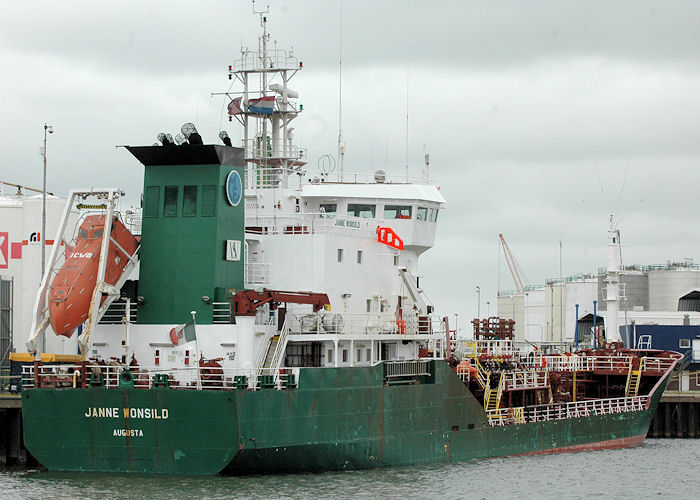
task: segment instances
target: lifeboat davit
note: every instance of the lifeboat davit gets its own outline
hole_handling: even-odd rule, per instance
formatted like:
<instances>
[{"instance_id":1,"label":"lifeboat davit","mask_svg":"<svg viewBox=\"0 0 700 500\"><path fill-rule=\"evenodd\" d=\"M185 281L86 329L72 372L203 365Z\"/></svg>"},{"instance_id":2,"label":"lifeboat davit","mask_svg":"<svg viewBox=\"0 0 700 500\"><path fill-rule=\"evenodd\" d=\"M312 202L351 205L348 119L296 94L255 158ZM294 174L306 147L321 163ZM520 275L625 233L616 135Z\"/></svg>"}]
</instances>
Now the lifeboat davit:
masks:
<instances>
[{"instance_id":1,"label":"lifeboat davit","mask_svg":"<svg viewBox=\"0 0 700 500\"><path fill-rule=\"evenodd\" d=\"M90 308L92 296L96 284L105 223L105 215L92 215L85 218L79 229L75 246L69 253L67 248L65 262L56 275L49 288L49 314L51 326L56 334L71 337L76 327L86 321ZM104 282L113 285L119 280L129 260L129 256L134 254L138 246L137 240L118 218L114 217L111 225L108 255L106 264ZM113 242L114 240L124 251L120 250Z\"/></svg>"}]
</instances>

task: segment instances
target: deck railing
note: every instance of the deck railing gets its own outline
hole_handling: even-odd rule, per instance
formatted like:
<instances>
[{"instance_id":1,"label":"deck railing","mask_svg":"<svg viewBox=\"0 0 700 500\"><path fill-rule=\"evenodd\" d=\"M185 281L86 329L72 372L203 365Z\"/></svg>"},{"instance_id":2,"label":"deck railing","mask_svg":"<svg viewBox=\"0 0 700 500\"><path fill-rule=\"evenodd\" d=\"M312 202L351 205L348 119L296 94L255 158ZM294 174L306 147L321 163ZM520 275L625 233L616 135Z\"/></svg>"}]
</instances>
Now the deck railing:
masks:
<instances>
[{"instance_id":1,"label":"deck railing","mask_svg":"<svg viewBox=\"0 0 700 500\"><path fill-rule=\"evenodd\" d=\"M410 361L389 361L384 363L385 369L385 377L390 378L412 376L425 376L430 375L430 361L422 360L412 360Z\"/></svg>"},{"instance_id":2,"label":"deck railing","mask_svg":"<svg viewBox=\"0 0 700 500\"><path fill-rule=\"evenodd\" d=\"M309 334L322 334L369 335L380 334L387 335L391 334L402 335L444 335L444 324L441 318L434 316L404 316L403 322L398 322L394 313L360 313L356 314L338 313L322 313L296 314L288 314L290 321L290 335Z\"/></svg>"},{"instance_id":3,"label":"deck railing","mask_svg":"<svg viewBox=\"0 0 700 500\"><path fill-rule=\"evenodd\" d=\"M266 388L283 389L297 385L299 377L299 368L273 369L235 369L220 367L200 367L162 368L157 366L133 368L129 370L134 389L151 389L162 384L163 376L171 389L182 390L204 389L209 390L226 390L237 389L258 390ZM39 387L68 388L78 388L82 386L82 365L70 364L59 364L57 365L40 365L37 377ZM85 365L85 370L94 381L99 377L99 384L107 388L117 388L125 383L119 379L126 370L122 365L91 365ZM25 365L22 369L22 388L27 389L35 387L34 365ZM85 383L88 387L91 382L87 377Z\"/></svg>"},{"instance_id":4,"label":"deck railing","mask_svg":"<svg viewBox=\"0 0 700 500\"><path fill-rule=\"evenodd\" d=\"M529 407L504 408L497 410L487 411L489 422L492 426L498 426L517 423L542 422L547 421L586 417L593 415L603 415L639 411L646 409L649 396L640 396L591 400L576 402L548 404Z\"/></svg>"}]
</instances>

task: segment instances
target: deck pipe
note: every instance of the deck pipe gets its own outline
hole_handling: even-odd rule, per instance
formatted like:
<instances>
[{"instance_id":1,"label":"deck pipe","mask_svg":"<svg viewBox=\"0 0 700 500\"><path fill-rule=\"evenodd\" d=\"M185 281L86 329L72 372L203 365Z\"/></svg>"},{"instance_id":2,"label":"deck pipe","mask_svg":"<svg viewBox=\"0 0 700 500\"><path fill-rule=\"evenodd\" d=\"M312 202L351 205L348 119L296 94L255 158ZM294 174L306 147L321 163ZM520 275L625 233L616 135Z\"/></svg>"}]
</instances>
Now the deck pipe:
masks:
<instances>
[{"instance_id":1,"label":"deck pipe","mask_svg":"<svg viewBox=\"0 0 700 500\"><path fill-rule=\"evenodd\" d=\"M593 300L593 348L596 349L597 347L597 330L596 325L597 321L597 300Z\"/></svg>"},{"instance_id":2,"label":"deck pipe","mask_svg":"<svg viewBox=\"0 0 700 500\"><path fill-rule=\"evenodd\" d=\"M578 334L579 308L579 304L575 304L576 313L575 334L574 341L575 339L575 347L578 348Z\"/></svg>"}]
</instances>

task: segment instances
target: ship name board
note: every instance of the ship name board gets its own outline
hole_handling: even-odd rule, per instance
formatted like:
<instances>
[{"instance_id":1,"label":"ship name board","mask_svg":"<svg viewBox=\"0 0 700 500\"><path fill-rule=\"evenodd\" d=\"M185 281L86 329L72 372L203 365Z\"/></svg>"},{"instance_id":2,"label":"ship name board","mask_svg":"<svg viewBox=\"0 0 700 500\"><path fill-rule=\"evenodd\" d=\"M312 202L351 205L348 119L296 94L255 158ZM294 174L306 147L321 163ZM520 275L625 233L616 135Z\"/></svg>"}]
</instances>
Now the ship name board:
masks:
<instances>
[{"instance_id":1,"label":"ship name board","mask_svg":"<svg viewBox=\"0 0 700 500\"><path fill-rule=\"evenodd\" d=\"M169 410L165 408L161 409L153 408L125 408L113 407L109 408L101 407L89 407L83 416L90 418L114 418L149 419L168 419L169 415Z\"/></svg>"}]
</instances>

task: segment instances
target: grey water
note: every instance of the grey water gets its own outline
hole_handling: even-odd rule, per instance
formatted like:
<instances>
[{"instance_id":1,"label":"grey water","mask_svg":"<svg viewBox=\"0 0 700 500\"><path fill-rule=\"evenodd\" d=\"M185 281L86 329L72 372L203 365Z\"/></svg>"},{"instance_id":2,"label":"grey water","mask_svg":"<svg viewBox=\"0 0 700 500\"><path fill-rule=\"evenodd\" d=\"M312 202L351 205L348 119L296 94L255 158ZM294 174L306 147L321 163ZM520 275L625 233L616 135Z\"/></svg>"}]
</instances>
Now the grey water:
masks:
<instances>
[{"instance_id":1,"label":"grey water","mask_svg":"<svg viewBox=\"0 0 700 500\"><path fill-rule=\"evenodd\" d=\"M647 439L639 448L491 459L452 464L319 473L264 475L233 477L160 476L77 473L60 473L20 470L0 470L0 498L5 499L89 499L268 498L438 498L496 499L511 498L697 498L700 494L700 440L666 439Z\"/></svg>"}]
</instances>

